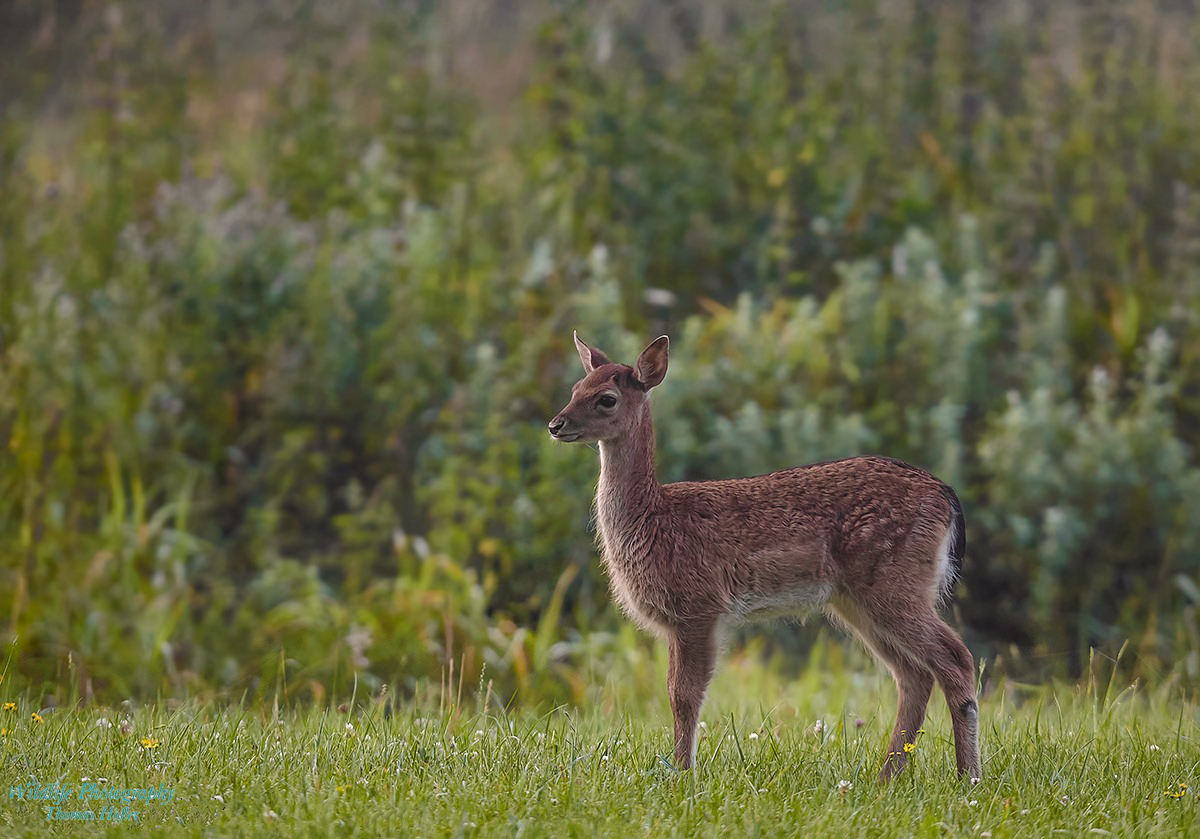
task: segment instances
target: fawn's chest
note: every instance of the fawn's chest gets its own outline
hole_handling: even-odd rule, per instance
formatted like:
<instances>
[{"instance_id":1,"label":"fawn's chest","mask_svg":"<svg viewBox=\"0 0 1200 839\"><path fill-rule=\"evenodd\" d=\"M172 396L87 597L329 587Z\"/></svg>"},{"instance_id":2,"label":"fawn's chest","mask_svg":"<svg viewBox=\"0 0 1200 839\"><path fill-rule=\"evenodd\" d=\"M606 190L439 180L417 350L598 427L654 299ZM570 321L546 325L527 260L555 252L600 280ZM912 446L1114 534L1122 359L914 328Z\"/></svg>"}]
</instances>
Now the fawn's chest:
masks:
<instances>
[{"instance_id":1,"label":"fawn's chest","mask_svg":"<svg viewBox=\"0 0 1200 839\"><path fill-rule=\"evenodd\" d=\"M655 552L653 527L648 517L631 514L623 508L606 501L602 485L597 497L597 522L603 563L609 580L611 594L624 613L642 628L657 634L663 634L667 625L672 622L668 607L668 585L662 576Z\"/></svg>"}]
</instances>

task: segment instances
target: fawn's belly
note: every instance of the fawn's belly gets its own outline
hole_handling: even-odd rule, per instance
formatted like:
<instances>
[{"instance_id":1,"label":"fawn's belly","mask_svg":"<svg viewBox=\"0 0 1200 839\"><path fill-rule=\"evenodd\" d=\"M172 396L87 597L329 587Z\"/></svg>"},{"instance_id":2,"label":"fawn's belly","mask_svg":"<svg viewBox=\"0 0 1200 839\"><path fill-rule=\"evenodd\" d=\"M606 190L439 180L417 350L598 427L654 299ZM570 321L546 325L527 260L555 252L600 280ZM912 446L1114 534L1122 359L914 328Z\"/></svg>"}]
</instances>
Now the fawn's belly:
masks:
<instances>
[{"instance_id":1,"label":"fawn's belly","mask_svg":"<svg viewBox=\"0 0 1200 839\"><path fill-rule=\"evenodd\" d=\"M800 584L769 593L747 593L733 597L726 620L733 623L768 620L784 617L803 619L824 606L833 594L833 587L830 583L814 582Z\"/></svg>"}]
</instances>

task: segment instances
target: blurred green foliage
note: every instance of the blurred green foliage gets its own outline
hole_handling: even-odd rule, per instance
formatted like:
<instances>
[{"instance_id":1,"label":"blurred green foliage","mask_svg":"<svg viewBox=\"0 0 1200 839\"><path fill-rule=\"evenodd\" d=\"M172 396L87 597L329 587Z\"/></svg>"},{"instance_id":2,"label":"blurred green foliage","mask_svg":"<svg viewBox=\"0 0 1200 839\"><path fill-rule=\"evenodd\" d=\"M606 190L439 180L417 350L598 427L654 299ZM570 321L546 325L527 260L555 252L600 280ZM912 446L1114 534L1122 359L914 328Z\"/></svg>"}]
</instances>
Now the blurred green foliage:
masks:
<instances>
[{"instance_id":1,"label":"blurred green foliage","mask_svg":"<svg viewBox=\"0 0 1200 839\"><path fill-rule=\"evenodd\" d=\"M34 92L10 102L0 127L0 591L18 676L53 693L66 677L98 696L271 693L281 682L320 697L360 680L414 692L423 680L487 676L504 696L580 700L583 668L625 653L632 637L608 607L588 521L598 462L590 451L551 444L543 429L579 375L570 330L627 361L656 333L673 334L672 372L656 401L662 480L727 477L873 451L908 459L955 483L966 505L971 544L956 608L977 651L1004 654L1019 673L1081 672L1091 647L1113 650L1132 638L1135 675L1200 683L1200 465L1200 98L1200 18L1185 4L788 2L725 5L715 34L686 3L636 13L556 3L538 21L524 94L500 110L476 101L468 85L437 70L437 9L383 5L353 31L297 8L302 47L276 55L285 71L258 84L267 107L247 128L197 38L175 46L150 16L107 14L91 34L79 101L62 116L34 111Z\"/></svg>"}]
</instances>

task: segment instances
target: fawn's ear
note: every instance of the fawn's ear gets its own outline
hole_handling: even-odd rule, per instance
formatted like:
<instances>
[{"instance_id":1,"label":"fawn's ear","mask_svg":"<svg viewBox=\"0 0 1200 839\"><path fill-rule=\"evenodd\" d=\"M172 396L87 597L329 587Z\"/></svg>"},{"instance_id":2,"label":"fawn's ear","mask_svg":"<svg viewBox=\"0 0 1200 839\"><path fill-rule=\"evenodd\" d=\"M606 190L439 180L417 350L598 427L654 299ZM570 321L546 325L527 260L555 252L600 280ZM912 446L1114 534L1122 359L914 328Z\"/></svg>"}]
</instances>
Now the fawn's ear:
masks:
<instances>
[{"instance_id":1,"label":"fawn's ear","mask_svg":"<svg viewBox=\"0 0 1200 839\"><path fill-rule=\"evenodd\" d=\"M610 363L609 359L602 351L592 348L579 338L577 332L573 333L574 342L585 370L589 374L596 368Z\"/></svg>"},{"instance_id":2,"label":"fawn's ear","mask_svg":"<svg viewBox=\"0 0 1200 839\"><path fill-rule=\"evenodd\" d=\"M667 336L663 335L650 344L639 356L635 366L637 377L642 384L649 390L662 382L667 372L668 362L669 340Z\"/></svg>"}]
</instances>

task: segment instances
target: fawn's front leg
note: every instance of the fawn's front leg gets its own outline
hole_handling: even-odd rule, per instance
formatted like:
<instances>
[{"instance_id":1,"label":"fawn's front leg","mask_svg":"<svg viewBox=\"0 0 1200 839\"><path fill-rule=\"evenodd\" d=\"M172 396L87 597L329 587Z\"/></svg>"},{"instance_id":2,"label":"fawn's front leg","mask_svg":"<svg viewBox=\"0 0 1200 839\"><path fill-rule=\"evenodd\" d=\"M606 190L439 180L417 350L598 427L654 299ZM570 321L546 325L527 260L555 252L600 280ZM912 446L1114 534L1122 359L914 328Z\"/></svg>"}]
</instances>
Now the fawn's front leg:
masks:
<instances>
[{"instance_id":1,"label":"fawn's front leg","mask_svg":"<svg viewBox=\"0 0 1200 839\"><path fill-rule=\"evenodd\" d=\"M674 761L681 770L693 767L696 753L696 734L701 706L714 671L716 651L714 632L711 627L677 630L669 640L668 690L674 719Z\"/></svg>"}]
</instances>

